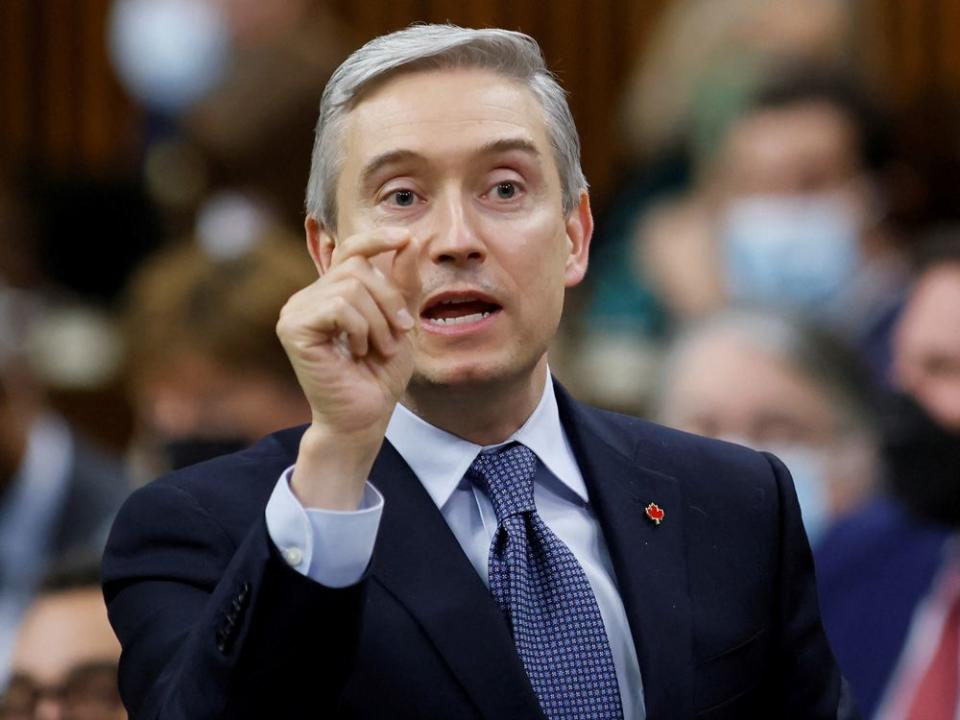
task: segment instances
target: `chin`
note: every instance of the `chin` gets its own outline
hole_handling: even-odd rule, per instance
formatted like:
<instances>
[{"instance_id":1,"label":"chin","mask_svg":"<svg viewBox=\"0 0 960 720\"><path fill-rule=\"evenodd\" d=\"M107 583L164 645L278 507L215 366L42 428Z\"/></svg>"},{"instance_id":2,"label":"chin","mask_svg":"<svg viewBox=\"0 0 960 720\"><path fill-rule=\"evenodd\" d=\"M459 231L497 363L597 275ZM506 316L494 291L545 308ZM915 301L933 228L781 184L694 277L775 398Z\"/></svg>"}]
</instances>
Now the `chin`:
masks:
<instances>
[{"instance_id":1,"label":"chin","mask_svg":"<svg viewBox=\"0 0 960 720\"><path fill-rule=\"evenodd\" d=\"M411 386L428 387L446 386L451 387L467 387L473 385L479 386L512 381L532 371L537 362L522 362L517 358L493 357L480 357L475 355L459 358L434 359L418 365L411 381Z\"/></svg>"}]
</instances>

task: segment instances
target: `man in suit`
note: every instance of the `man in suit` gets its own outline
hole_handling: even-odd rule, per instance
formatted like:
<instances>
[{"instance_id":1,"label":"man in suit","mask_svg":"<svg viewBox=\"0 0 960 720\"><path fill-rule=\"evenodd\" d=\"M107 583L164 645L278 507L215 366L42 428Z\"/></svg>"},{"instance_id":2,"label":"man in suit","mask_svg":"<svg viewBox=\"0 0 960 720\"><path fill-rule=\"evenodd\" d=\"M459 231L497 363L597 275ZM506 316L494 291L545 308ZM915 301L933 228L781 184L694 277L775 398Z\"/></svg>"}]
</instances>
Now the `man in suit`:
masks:
<instances>
[{"instance_id":1,"label":"man in suit","mask_svg":"<svg viewBox=\"0 0 960 720\"><path fill-rule=\"evenodd\" d=\"M307 244L321 278L289 300L277 328L313 412L310 425L272 435L244 452L174 473L137 492L120 513L103 561L110 619L124 648L120 672L121 693L134 718L356 717L373 718L833 718L841 714L841 682L820 624L810 555L788 471L772 457L582 406L550 379L545 352L560 319L565 290L585 274L593 221L572 116L533 39L515 32L421 25L368 42L336 71L323 95L307 201Z\"/></svg>"},{"instance_id":2,"label":"man in suit","mask_svg":"<svg viewBox=\"0 0 960 720\"><path fill-rule=\"evenodd\" d=\"M69 557L100 556L114 517L128 493L128 484L120 462L87 443L48 403L25 350L41 305L30 292L6 287L0 278L0 688L6 687L15 637L25 611L49 567Z\"/></svg>"},{"instance_id":3,"label":"man in suit","mask_svg":"<svg viewBox=\"0 0 960 720\"><path fill-rule=\"evenodd\" d=\"M824 624L865 716L882 720L902 718L932 720L957 717L960 695L955 679L958 674L957 638L960 634L960 556L957 551L960 526L960 268L960 241L941 237L921 248L916 279L894 335L894 381L905 394L896 398L885 415L885 450L890 497L875 500L827 535L817 560ZM944 686L933 680L938 677L949 680Z\"/></svg>"}]
</instances>

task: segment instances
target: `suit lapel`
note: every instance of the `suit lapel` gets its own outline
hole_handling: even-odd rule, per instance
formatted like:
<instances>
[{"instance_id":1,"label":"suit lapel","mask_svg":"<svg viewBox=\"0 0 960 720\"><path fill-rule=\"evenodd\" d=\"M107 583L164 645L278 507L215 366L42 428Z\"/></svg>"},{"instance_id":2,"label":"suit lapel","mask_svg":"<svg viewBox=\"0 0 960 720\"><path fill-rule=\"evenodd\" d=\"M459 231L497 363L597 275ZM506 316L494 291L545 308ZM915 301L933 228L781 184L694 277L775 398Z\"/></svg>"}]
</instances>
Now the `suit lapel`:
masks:
<instances>
[{"instance_id":1,"label":"suit lapel","mask_svg":"<svg viewBox=\"0 0 960 720\"><path fill-rule=\"evenodd\" d=\"M692 632L683 535L683 500L680 486L675 478L636 465L631 448L617 448L587 413L558 385L556 389L561 418L587 485L592 505L601 524L614 567L616 579L627 614L640 665L648 720L683 718L692 716ZM659 526L646 516L645 507L653 501L666 512Z\"/></svg>"},{"instance_id":2,"label":"suit lapel","mask_svg":"<svg viewBox=\"0 0 960 720\"><path fill-rule=\"evenodd\" d=\"M486 718L543 718L542 714L514 647L508 627L498 607L447 525L442 515L413 472L389 442L385 441L371 475L371 480L384 496L385 504L371 572L418 621L476 705Z\"/></svg>"}]
</instances>

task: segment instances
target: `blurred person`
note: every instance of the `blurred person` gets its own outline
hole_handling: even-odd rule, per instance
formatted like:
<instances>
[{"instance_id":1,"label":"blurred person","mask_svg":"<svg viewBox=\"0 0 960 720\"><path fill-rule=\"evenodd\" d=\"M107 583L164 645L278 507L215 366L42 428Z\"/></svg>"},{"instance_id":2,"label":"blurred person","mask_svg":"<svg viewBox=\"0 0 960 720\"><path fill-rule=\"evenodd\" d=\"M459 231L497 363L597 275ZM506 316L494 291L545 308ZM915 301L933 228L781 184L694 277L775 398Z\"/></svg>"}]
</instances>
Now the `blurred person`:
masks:
<instances>
[{"instance_id":1,"label":"blurred person","mask_svg":"<svg viewBox=\"0 0 960 720\"><path fill-rule=\"evenodd\" d=\"M789 467L797 489L805 529L816 554L823 535L837 519L855 510L871 495L879 475L879 441L872 385L856 353L830 334L790 316L758 311L730 311L706 319L685 332L666 354L656 410L657 420L687 431L723 439L774 452Z\"/></svg>"},{"instance_id":2,"label":"blurred person","mask_svg":"<svg viewBox=\"0 0 960 720\"><path fill-rule=\"evenodd\" d=\"M687 191L696 180L697 168L707 164L730 123L742 112L752 92L785 62L830 61L845 66L851 57L852 4L842 0L679 0L666 4L627 81L620 113L628 167L619 169L626 173L607 208L600 216L594 248L589 325L624 336L661 338L673 320L646 276L632 271L631 250L635 226L648 210L664 198Z\"/></svg>"},{"instance_id":3,"label":"blurred person","mask_svg":"<svg viewBox=\"0 0 960 720\"><path fill-rule=\"evenodd\" d=\"M960 716L960 694L957 689L960 624L960 245L953 230L935 235L919 249L916 276L894 334L893 382L903 393L883 416L890 497L877 500L842 523L826 539L818 572L825 627L863 711L878 720L954 720Z\"/></svg>"},{"instance_id":4,"label":"blurred person","mask_svg":"<svg viewBox=\"0 0 960 720\"><path fill-rule=\"evenodd\" d=\"M698 97L701 93L722 91L724 98L735 98L737 85L743 81L727 73L728 69L739 68L742 75L753 75L756 69L781 65L785 61L829 61L842 64L852 56L851 35L853 20L850 4L842 0L728 0L722 4L705 0L678 0L667 5L658 21L649 44L639 58L628 82L622 109L622 123L628 146L635 157L650 158L672 145L685 142L683 135L692 127L691 118L703 107ZM718 69L723 70L724 88L710 87ZM720 103L727 109L737 108L737 103Z\"/></svg>"},{"instance_id":5,"label":"blurred person","mask_svg":"<svg viewBox=\"0 0 960 720\"><path fill-rule=\"evenodd\" d=\"M12 679L5 693L0 698L0 720L123 720L127 717L121 702L116 677L120 648L109 624L99 584L99 562L73 557L51 574L30 606L18 635L13 658Z\"/></svg>"},{"instance_id":6,"label":"blurred person","mask_svg":"<svg viewBox=\"0 0 960 720\"><path fill-rule=\"evenodd\" d=\"M113 0L109 23L109 47L114 68L122 85L143 105L149 117L144 173L151 194L180 231L210 192L237 187L265 198L288 224L301 223L300 187L306 174L317 98L332 70L345 54L351 29L321 0L285 0L276 3L247 0Z\"/></svg>"},{"instance_id":7,"label":"blurred person","mask_svg":"<svg viewBox=\"0 0 960 720\"><path fill-rule=\"evenodd\" d=\"M837 524L824 538L817 564L818 585L825 628L862 713L873 720L956 720L960 715L960 695L958 691L960 626L960 433L935 421L909 395L896 396L883 414L884 453L890 495L878 497Z\"/></svg>"},{"instance_id":8,"label":"blurred person","mask_svg":"<svg viewBox=\"0 0 960 720\"><path fill-rule=\"evenodd\" d=\"M130 386L138 427L133 449L137 480L241 448L273 431L308 420L310 412L275 333L276 319L287 298L312 280L312 274L302 261L299 243L279 229L257 204L240 194L222 194L211 199L200 216L193 239L160 252L138 269L129 286L125 320L129 349Z\"/></svg>"},{"instance_id":9,"label":"blurred person","mask_svg":"<svg viewBox=\"0 0 960 720\"><path fill-rule=\"evenodd\" d=\"M878 377L886 379L890 361L890 333L906 287L907 269L891 225L885 221L884 180L890 154L883 117L852 79L829 68L804 66L790 69L759 90L741 117L733 123L695 193L653 212L638 232L636 262L677 318L694 317L733 301L796 310L833 327L861 349Z\"/></svg>"},{"instance_id":10,"label":"blurred person","mask_svg":"<svg viewBox=\"0 0 960 720\"><path fill-rule=\"evenodd\" d=\"M89 444L47 404L44 393L32 371L28 347L30 335L42 311L36 295L0 284L0 686L5 683L14 636L22 615L49 563L62 555L85 551L100 553L114 515L129 491L121 464Z\"/></svg>"},{"instance_id":11,"label":"blurred person","mask_svg":"<svg viewBox=\"0 0 960 720\"><path fill-rule=\"evenodd\" d=\"M119 515L104 557L104 586L111 621L123 645L119 687L131 713L146 719L214 717L519 718L772 717L822 719L848 716L843 687L818 620L812 562L789 472L772 456L604 412L575 401L551 376L546 355L562 314L566 290L581 283L587 267L593 223L576 130L566 99L531 36L505 30L416 25L369 41L342 64L323 93L307 196L306 243L320 277L287 303L276 328L311 407L310 424L274 434L243 452L181 470L138 490Z\"/></svg>"},{"instance_id":12,"label":"blurred person","mask_svg":"<svg viewBox=\"0 0 960 720\"><path fill-rule=\"evenodd\" d=\"M960 228L954 228L948 237L935 242L923 251L919 268L894 337L894 363L893 374L895 384L913 396L937 422L955 432L960 432Z\"/></svg>"}]
</instances>

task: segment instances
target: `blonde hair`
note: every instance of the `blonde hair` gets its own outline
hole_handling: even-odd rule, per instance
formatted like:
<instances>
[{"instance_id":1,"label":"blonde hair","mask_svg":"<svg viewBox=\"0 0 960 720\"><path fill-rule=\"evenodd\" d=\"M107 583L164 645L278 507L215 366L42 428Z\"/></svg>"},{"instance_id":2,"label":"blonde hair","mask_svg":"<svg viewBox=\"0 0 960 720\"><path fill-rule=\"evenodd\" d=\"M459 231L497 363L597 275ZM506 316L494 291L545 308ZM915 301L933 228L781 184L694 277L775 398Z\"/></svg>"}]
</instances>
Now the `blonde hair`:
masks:
<instances>
[{"instance_id":1,"label":"blonde hair","mask_svg":"<svg viewBox=\"0 0 960 720\"><path fill-rule=\"evenodd\" d=\"M146 262L135 275L129 288L125 316L129 371L133 383L160 369L179 352L188 351L204 356L226 367L265 374L294 383L295 378L274 330L280 310L290 296L316 278L312 264L306 259L301 242L289 234L273 230L265 233L245 252L235 257L219 259L208 254L197 242L183 242L162 251Z\"/></svg>"}]
</instances>

